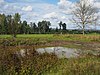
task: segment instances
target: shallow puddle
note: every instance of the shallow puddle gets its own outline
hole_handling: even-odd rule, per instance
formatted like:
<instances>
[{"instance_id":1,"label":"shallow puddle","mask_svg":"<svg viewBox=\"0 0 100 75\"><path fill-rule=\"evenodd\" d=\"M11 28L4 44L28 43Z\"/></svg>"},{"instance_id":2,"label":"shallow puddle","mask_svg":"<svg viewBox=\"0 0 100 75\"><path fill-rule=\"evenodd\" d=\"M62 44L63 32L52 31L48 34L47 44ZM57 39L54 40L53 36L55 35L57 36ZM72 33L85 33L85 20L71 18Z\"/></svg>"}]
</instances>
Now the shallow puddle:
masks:
<instances>
[{"instance_id":1,"label":"shallow puddle","mask_svg":"<svg viewBox=\"0 0 100 75\"><path fill-rule=\"evenodd\" d=\"M79 55L79 50L75 49L68 48L64 47L47 47L45 48L40 48L36 49L37 52L42 54L43 53L47 52L48 53L54 53L60 58L66 57L65 58L78 57Z\"/></svg>"},{"instance_id":2,"label":"shallow puddle","mask_svg":"<svg viewBox=\"0 0 100 75\"><path fill-rule=\"evenodd\" d=\"M43 53L47 52L48 53L54 53L60 58L74 58L84 55L89 55L87 54L96 55L100 55L100 50L84 50L72 48L60 47L48 47L44 48L40 48L36 49L37 52L42 54Z\"/></svg>"},{"instance_id":3,"label":"shallow puddle","mask_svg":"<svg viewBox=\"0 0 100 75\"><path fill-rule=\"evenodd\" d=\"M42 54L46 52L49 53L55 53L53 54L57 55L58 58L76 58L80 56L87 55L96 55L94 56L100 55L100 50L84 50L72 48L60 47L46 47L44 48L37 48L36 51L40 54ZM28 54L29 54L31 50L29 49L21 49L21 50L16 52L17 56L19 53L21 56L25 56L26 50Z\"/></svg>"}]
</instances>

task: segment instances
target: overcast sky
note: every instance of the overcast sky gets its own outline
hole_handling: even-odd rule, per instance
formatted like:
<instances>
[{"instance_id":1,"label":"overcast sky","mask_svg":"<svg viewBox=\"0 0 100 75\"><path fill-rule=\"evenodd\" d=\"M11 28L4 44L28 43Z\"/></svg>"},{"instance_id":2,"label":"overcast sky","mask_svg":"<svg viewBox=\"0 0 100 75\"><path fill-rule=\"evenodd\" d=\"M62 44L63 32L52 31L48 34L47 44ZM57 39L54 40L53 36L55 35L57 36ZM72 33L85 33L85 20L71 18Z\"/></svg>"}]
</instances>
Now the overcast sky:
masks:
<instances>
[{"instance_id":1,"label":"overcast sky","mask_svg":"<svg viewBox=\"0 0 100 75\"><path fill-rule=\"evenodd\" d=\"M17 12L21 14L21 18L22 20L26 20L29 22L27 23L32 22L37 22L43 20L47 20L51 21L52 25L52 27L57 27L59 21L61 21L65 22L68 26L68 28L72 28L75 26L72 26L71 22L69 20L71 17L71 10L75 7L73 7L75 2L79 0L0 0L0 13L3 13L7 15L8 14L12 14L17 13ZM96 0L95 6L99 8L100 6L100 0ZM89 0L92 2L94 2L94 0Z\"/></svg>"}]
</instances>

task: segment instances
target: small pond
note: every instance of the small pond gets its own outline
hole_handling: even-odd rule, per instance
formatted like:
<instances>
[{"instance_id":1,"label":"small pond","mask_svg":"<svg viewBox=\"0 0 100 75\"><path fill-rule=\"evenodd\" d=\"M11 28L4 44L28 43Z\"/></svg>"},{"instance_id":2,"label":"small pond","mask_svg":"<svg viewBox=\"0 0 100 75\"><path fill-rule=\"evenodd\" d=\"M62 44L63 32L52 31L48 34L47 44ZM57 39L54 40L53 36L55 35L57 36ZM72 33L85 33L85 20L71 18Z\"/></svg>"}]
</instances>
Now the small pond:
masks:
<instances>
[{"instance_id":1,"label":"small pond","mask_svg":"<svg viewBox=\"0 0 100 75\"><path fill-rule=\"evenodd\" d=\"M58 58L76 58L81 56L90 54L91 55L96 55L94 56L100 55L100 50L85 50L72 48L62 47L47 47L43 48L37 48L36 51L40 54L42 54L46 52L49 53L55 53L53 54L57 55ZM25 49L21 49L19 53L23 56L25 56L25 52L26 50ZM27 50L28 52L31 50Z\"/></svg>"},{"instance_id":2,"label":"small pond","mask_svg":"<svg viewBox=\"0 0 100 75\"><path fill-rule=\"evenodd\" d=\"M36 49L37 52L42 54L43 53L47 52L48 53L54 53L60 58L73 58L74 56L74 58L84 55L88 55L88 54L93 55L97 56L95 55L100 55L100 50L84 50L72 48L60 47L46 47L44 48L40 48Z\"/></svg>"}]
</instances>

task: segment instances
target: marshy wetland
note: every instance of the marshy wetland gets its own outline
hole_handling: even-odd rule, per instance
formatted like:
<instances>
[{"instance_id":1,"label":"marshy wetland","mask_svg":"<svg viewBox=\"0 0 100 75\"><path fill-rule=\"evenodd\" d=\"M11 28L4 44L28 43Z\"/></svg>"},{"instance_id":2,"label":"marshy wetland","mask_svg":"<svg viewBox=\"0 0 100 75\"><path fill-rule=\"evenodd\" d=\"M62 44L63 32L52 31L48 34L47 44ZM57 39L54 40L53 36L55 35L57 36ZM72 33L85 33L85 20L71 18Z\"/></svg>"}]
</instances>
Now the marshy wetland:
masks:
<instances>
[{"instance_id":1,"label":"marshy wetland","mask_svg":"<svg viewBox=\"0 0 100 75\"><path fill-rule=\"evenodd\" d=\"M100 0L0 0L0 75L100 75Z\"/></svg>"},{"instance_id":2,"label":"marshy wetland","mask_svg":"<svg viewBox=\"0 0 100 75\"><path fill-rule=\"evenodd\" d=\"M87 75L99 75L100 73L100 35L95 35L95 36L91 34L92 35L75 35L67 34L69 35L47 34L40 34L36 35L18 35L16 39L12 39L9 35L2 35L2 37L0 37L0 74L3 75Z\"/></svg>"}]
</instances>

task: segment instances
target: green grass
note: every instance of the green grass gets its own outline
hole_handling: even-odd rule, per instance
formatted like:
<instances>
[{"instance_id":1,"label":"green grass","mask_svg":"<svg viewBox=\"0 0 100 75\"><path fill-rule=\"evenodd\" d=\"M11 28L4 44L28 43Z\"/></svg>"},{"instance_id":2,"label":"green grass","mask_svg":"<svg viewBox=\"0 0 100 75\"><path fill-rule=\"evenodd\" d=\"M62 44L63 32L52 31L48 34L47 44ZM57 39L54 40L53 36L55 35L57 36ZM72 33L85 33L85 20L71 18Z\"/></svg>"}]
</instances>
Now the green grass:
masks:
<instances>
[{"instance_id":1,"label":"green grass","mask_svg":"<svg viewBox=\"0 0 100 75\"><path fill-rule=\"evenodd\" d=\"M98 57L90 56L86 56L86 57L74 59L73 58L69 59L60 59L56 65L55 67L51 68L49 72L46 74L51 75L99 75L100 73L100 58Z\"/></svg>"},{"instance_id":2,"label":"green grass","mask_svg":"<svg viewBox=\"0 0 100 75\"><path fill-rule=\"evenodd\" d=\"M98 34L88 34L84 35L80 34L18 34L16 39L13 40L12 36L10 35L0 35L0 45L4 45L5 43L6 42L7 42L6 45L10 46L11 44L11 46L20 45L33 45L40 44L44 44L57 41L62 41L60 42L64 41L68 42L67 41L71 42L69 41L74 42L100 42L100 35ZM72 44L71 46L73 47Z\"/></svg>"},{"instance_id":3,"label":"green grass","mask_svg":"<svg viewBox=\"0 0 100 75\"><path fill-rule=\"evenodd\" d=\"M52 34L19 34L18 33L17 38L36 38L39 37L37 38L46 37L52 37L54 35ZM11 38L13 36L9 35L0 35L0 38Z\"/></svg>"},{"instance_id":4,"label":"green grass","mask_svg":"<svg viewBox=\"0 0 100 75\"><path fill-rule=\"evenodd\" d=\"M2 44L6 41L4 40L8 41L6 40L10 41L7 43L10 45L16 45L20 44L21 45L29 45L27 44L32 45L33 44L34 45L35 44L39 44L44 43L42 44L56 41L72 41L76 42L74 41L85 42L100 42L100 35L98 34L93 35L93 34L84 35L80 34L61 34L63 35L59 34L26 34L28 35L24 34L22 35L17 35L17 37L13 42L13 39L11 35L0 35L0 44Z\"/></svg>"},{"instance_id":5,"label":"green grass","mask_svg":"<svg viewBox=\"0 0 100 75\"><path fill-rule=\"evenodd\" d=\"M81 38L85 40L85 39L89 39L89 38L92 39L92 38L100 38L100 35L99 34L86 34L86 35L82 35L82 34L19 34L17 35L17 38L23 38L24 39L24 38L56 38L56 39L61 39L62 40L63 39L63 40L74 39L75 40L76 39L76 40L81 40L77 38ZM0 35L0 37L2 40L3 38L12 38L12 36L11 35ZM90 38L91 37L91 38Z\"/></svg>"},{"instance_id":6,"label":"green grass","mask_svg":"<svg viewBox=\"0 0 100 75\"><path fill-rule=\"evenodd\" d=\"M13 36L9 35L0 35L0 37L1 39L6 38L11 38Z\"/></svg>"}]
</instances>

